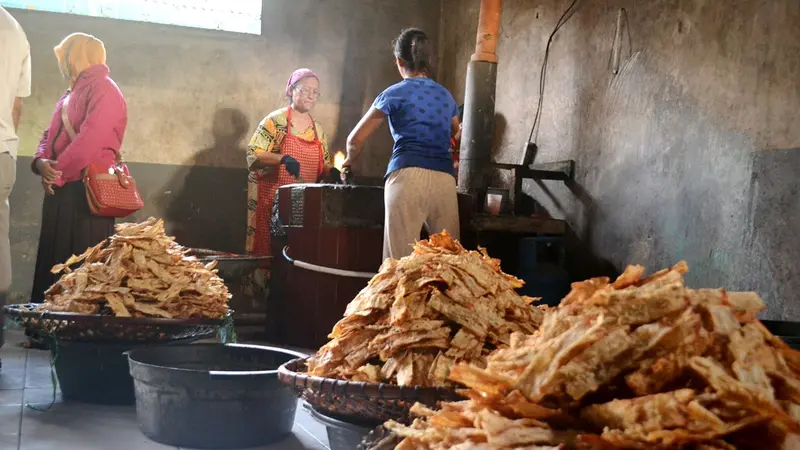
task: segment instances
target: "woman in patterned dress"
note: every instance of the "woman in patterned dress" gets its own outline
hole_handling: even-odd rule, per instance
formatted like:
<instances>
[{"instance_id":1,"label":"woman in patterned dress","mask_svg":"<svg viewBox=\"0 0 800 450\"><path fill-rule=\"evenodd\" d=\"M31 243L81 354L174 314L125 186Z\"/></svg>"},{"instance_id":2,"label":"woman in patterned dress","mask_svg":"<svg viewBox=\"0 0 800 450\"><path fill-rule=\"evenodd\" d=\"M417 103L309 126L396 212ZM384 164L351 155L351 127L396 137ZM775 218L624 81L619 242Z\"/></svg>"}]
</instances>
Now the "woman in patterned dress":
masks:
<instances>
[{"instance_id":1,"label":"woman in patterned dress","mask_svg":"<svg viewBox=\"0 0 800 450\"><path fill-rule=\"evenodd\" d=\"M286 92L290 105L270 113L259 125L248 146L247 161L249 170L248 189L248 217L246 250L249 255L271 256L270 241L272 208L277 189L282 186L300 182L313 183L329 175L332 165L325 134L310 114L320 96L318 76L309 69L299 69L293 73L287 83ZM264 290L268 276L264 271L256 271L250 278L248 294L259 297L267 294Z\"/></svg>"}]
</instances>

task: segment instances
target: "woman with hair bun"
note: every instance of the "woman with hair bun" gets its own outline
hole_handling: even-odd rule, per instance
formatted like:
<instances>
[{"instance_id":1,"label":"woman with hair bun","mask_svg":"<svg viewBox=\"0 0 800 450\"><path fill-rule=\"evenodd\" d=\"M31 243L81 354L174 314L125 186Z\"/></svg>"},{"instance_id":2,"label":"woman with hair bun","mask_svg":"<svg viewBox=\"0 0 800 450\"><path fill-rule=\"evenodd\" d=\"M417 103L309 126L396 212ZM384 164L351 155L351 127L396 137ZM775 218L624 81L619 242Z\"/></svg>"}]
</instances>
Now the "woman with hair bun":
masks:
<instances>
[{"instance_id":1,"label":"woman with hair bun","mask_svg":"<svg viewBox=\"0 0 800 450\"><path fill-rule=\"evenodd\" d=\"M455 238L459 237L459 221L454 162L451 153L451 138L457 134L459 127L458 106L451 94L442 86L430 78L434 73L434 51L432 43L424 31L413 28L404 30L394 42L394 55L397 68L403 80L383 91L350 134L347 141L347 158L342 167L349 168L359 156L365 141L388 117L394 144L393 152L385 176L385 189L384 258L399 259L412 253L412 244L419 238L423 225L432 234L446 230Z\"/></svg>"}]
</instances>

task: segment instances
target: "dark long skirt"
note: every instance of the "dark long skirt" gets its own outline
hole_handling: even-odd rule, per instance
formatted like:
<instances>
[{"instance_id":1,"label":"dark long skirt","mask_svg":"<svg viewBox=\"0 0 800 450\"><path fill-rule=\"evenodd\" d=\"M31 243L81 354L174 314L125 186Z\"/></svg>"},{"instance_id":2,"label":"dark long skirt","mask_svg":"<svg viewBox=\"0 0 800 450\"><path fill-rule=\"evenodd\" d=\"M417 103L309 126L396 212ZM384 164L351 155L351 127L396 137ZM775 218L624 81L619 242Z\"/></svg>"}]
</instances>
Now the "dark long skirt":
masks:
<instances>
[{"instance_id":1,"label":"dark long skirt","mask_svg":"<svg viewBox=\"0 0 800 450\"><path fill-rule=\"evenodd\" d=\"M114 219L94 216L90 212L83 183L78 181L69 183L60 188L54 187L55 195L46 195L43 206L41 225L31 302L40 303L44 301L44 293L57 279L50 271L54 265L63 263L73 254L80 255L88 248L94 246L114 233Z\"/></svg>"}]
</instances>

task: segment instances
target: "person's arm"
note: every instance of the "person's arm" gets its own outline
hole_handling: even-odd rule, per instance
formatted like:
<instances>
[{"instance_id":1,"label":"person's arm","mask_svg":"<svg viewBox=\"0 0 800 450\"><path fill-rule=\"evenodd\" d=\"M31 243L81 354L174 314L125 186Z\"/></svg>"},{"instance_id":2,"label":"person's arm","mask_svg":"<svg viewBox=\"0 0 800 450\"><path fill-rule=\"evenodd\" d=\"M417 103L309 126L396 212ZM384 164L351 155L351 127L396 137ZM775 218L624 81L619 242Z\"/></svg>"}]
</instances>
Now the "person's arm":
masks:
<instances>
[{"instance_id":1,"label":"person's arm","mask_svg":"<svg viewBox=\"0 0 800 450\"><path fill-rule=\"evenodd\" d=\"M38 147L31 164L31 168L34 174L41 175L38 166L39 161L46 160L45 153L46 144L48 136L48 129L45 129L38 145Z\"/></svg>"},{"instance_id":2,"label":"person's arm","mask_svg":"<svg viewBox=\"0 0 800 450\"><path fill-rule=\"evenodd\" d=\"M23 99L31 95L31 72L30 47L26 39L25 43L26 49L25 57L20 70L20 76L17 85L12 113L12 119L15 132L18 130L23 104Z\"/></svg>"},{"instance_id":3,"label":"person's arm","mask_svg":"<svg viewBox=\"0 0 800 450\"><path fill-rule=\"evenodd\" d=\"M31 168L34 174L38 175L42 175L39 166L40 166L39 161L43 160L49 162L50 154L50 149L47 148L47 144L49 135L49 128L56 119L51 119L51 124L44 131L39 143L31 165ZM66 92L56 104L54 115L60 115L60 113L64 100L68 94Z\"/></svg>"},{"instance_id":4,"label":"person's arm","mask_svg":"<svg viewBox=\"0 0 800 450\"><path fill-rule=\"evenodd\" d=\"M451 152L453 153L453 164L454 168L458 168L460 156L459 151L460 153L461 130L462 126L459 117L453 117L451 124L452 146Z\"/></svg>"},{"instance_id":5,"label":"person's arm","mask_svg":"<svg viewBox=\"0 0 800 450\"><path fill-rule=\"evenodd\" d=\"M65 93L56 104L54 113L54 117L43 133L39 143L31 165L31 169L34 174L42 177L42 182L44 186L46 193L52 194L52 188L49 186L56 181L61 176L62 172L55 169L55 161L49 159L51 155L47 145L50 132L50 128L55 120L55 116L59 115L65 99L69 94ZM57 135L53 138L57 139Z\"/></svg>"},{"instance_id":6,"label":"person's arm","mask_svg":"<svg viewBox=\"0 0 800 450\"><path fill-rule=\"evenodd\" d=\"M31 164L31 169L34 174L41 176L42 180L42 184L47 194L53 194L52 184L58 180L62 173L54 168L55 162L45 158L45 152L48 136L48 128L44 132L39 144L36 154Z\"/></svg>"},{"instance_id":7,"label":"person's arm","mask_svg":"<svg viewBox=\"0 0 800 450\"><path fill-rule=\"evenodd\" d=\"M263 151L258 154L255 163L250 167L253 169L277 166L281 164L282 156L280 153L276 153L269 151Z\"/></svg>"},{"instance_id":8,"label":"person's arm","mask_svg":"<svg viewBox=\"0 0 800 450\"><path fill-rule=\"evenodd\" d=\"M321 177L330 177L330 172L333 167L333 162L329 150L327 137L323 129L318 130L320 134L319 138L322 145L322 172Z\"/></svg>"},{"instance_id":9,"label":"person's arm","mask_svg":"<svg viewBox=\"0 0 800 450\"><path fill-rule=\"evenodd\" d=\"M255 170L278 166L281 164L282 155L276 149L278 142L283 139L279 137L280 133L277 128L277 125L273 117L268 117L264 119L255 132L248 145L247 160L249 170Z\"/></svg>"},{"instance_id":10,"label":"person's arm","mask_svg":"<svg viewBox=\"0 0 800 450\"><path fill-rule=\"evenodd\" d=\"M95 91L90 98L85 117L80 126L80 130L64 151L60 153L55 167L62 172L72 173L79 172L98 159L103 149L116 131L115 126L126 121L126 105L122 96L117 90L110 87Z\"/></svg>"},{"instance_id":11,"label":"person's arm","mask_svg":"<svg viewBox=\"0 0 800 450\"><path fill-rule=\"evenodd\" d=\"M374 106L372 106L359 122L349 135L347 139L347 158L343 166L350 167L354 161L358 158L363 148L363 145L367 138L377 130L383 122L385 118L385 114Z\"/></svg>"},{"instance_id":12,"label":"person's arm","mask_svg":"<svg viewBox=\"0 0 800 450\"><path fill-rule=\"evenodd\" d=\"M23 103L23 99L20 97L15 97L12 112L12 119L15 132L18 130L22 111Z\"/></svg>"}]
</instances>

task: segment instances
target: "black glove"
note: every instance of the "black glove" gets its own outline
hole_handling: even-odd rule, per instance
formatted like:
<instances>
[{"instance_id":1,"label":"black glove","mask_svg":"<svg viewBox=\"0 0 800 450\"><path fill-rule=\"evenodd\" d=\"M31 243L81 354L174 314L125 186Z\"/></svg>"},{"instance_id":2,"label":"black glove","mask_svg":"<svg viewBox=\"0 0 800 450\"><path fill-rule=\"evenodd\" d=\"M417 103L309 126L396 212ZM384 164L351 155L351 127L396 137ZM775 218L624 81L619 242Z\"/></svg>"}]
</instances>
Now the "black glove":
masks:
<instances>
[{"instance_id":1,"label":"black glove","mask_svg":"<svg viewBox=\"0 0 800 450\"><path fill-rule=\"evenodd\" d=\"M330 170L328 178L332 183L336 184L341 183L341 173L337 168L333 167Z\"/></svg>"},{"instance_id":2,"label":"black glove","mask_svg":"<svg viewBox=\"0 0 800 450\"><path fill-rule=\"evenodd\" d=\"M300 163L294 158L287 155L282 157L280 163L285 166L287 172L296 178L299 178L300 174Z\"/></svg>"}]
</instances>

